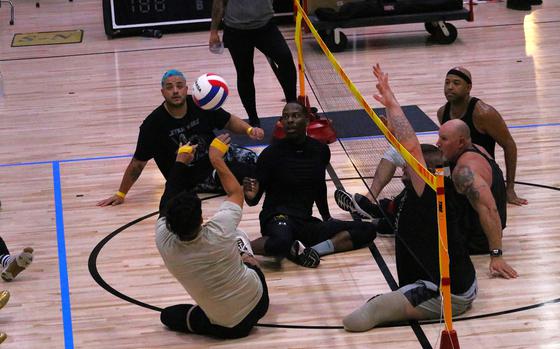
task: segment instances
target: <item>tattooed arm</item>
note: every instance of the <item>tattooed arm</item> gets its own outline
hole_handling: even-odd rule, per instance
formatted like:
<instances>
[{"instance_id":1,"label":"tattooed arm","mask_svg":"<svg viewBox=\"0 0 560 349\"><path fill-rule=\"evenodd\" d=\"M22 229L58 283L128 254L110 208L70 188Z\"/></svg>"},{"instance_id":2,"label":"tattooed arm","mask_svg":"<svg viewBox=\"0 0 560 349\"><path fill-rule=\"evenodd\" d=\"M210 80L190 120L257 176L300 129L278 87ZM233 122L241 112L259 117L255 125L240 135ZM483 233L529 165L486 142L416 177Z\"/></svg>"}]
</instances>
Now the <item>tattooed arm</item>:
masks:
<instances>
[{"instance_id":1,"label":"tattooed arm","mask_svg":"<svg viewBox=\"0 0 560 349\"><path fill-rule=\"evenodd\" d=\"M131 188L136 181L140 176L143 170L147 163L147 161L141 161L133 157L126 169L119 187L119 192L126 194ZM110 197L97 203L98 206L113 206L121 204L124 202L124 197L119 196L115 194Z\"/></svg>"},{"instance_id":2,"label":"tattooed arm","mask_svg":"<svg viewBox=\"0 0 560 349\"><path fill-rule=\"evenodd\" d=\"M386 108L386 111L389 130L393 133L399 142L425 167L426 165L417 136L410 123L406 117L389 84L388 74L383 72L378 63L373 68L373 72L378 81L376 85L378 93L373 97ZM405 169L410 177L413 186L418 196L422 195L425 188L425 184L424 180L417 176L415 172L407 165Z\"/></svg>"},{"instance_id":3,"label":"tattooed arm","mask_svg":"<svg viewBox=\"0 0 560 349\"><path fill-rule=\"evenodd\" d=\"M453 172L452 177L456 190L467 197L471 205L477 212L483 230L488 240L490 249L502 249L502 229L499 215L495 201L489 186L485 179L475 172L472 165L460 162ZM490 266L490 271L493 275L497 275L506 278L513 278L517 277L517 272L505 262L505 260L501 257L491 257Z\"/></svg>"}]
</instances>

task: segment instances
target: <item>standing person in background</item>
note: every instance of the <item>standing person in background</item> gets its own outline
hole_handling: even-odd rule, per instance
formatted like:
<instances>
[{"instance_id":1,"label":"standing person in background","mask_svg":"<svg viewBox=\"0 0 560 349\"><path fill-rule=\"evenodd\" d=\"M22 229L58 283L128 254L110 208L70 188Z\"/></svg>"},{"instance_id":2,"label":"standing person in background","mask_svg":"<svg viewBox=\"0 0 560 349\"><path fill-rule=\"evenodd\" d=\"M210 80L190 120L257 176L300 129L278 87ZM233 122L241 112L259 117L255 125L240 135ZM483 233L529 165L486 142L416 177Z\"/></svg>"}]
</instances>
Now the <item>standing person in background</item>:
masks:
<instances>
[{"instance_id":1,"label":"standing person in background","mask_svg":"<svg viewBox=\"0 0 560 349\"><path fill-rule=\"evenodd\" d=\"M212 19L209 43L210 49L221 44L218 29L223 19L223 42L230 52L237 74L237 86L241 101L249 117L249 125L259 128L260 122L256 107L256 103L254 79L254 52L255 48L259 50L277 66L278 71L276 75L283 90L287 102L296 101L296 87L297 83L296 70L291 52L284 38L275 24L271 22L274 12L271 0L213 0Z\"/></svg>"}]
</instances>

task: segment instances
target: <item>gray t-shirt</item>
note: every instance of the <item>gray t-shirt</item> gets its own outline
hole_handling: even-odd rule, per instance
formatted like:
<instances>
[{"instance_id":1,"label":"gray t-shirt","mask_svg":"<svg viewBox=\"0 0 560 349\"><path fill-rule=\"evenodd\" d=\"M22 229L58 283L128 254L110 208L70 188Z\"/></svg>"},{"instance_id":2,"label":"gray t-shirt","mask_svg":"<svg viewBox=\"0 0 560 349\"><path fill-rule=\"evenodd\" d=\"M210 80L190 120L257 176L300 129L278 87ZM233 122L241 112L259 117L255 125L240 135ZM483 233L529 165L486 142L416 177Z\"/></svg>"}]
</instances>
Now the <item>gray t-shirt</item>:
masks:
<instances>
[{"instance_id":1,"label":"gray t-shirt","mask_svg":"<svg viewBox=\"0 0 560 349\"><path fill-rule=\"evenodd\" d=\"M231 328L241 322L258 303L263 293L262 284L256 272L248 267L242 262L236 242L239 235L245 235L237 227L241 219L242 213L241 207L236 204L225 201L214 216L204 224L200 233L193 241L182 241L167 229L165 217L159 218L156 224L156 244L166 266L170 272L182 285L189 294L202 309L213 324Z\"/></svg>"},{"instance_id":2,"label":"gray t-shirt","mask_svg":"<svg viewBox=\"0 0 560 349\"><path fill-rule=\"evenodd\" d=\"M232 28L244 30L253 29L257 29L264 26L272 19L274 12L272 4L272 0L228 0L225 10L224 21L225 25Z\"/></svg>"}]
</instances>

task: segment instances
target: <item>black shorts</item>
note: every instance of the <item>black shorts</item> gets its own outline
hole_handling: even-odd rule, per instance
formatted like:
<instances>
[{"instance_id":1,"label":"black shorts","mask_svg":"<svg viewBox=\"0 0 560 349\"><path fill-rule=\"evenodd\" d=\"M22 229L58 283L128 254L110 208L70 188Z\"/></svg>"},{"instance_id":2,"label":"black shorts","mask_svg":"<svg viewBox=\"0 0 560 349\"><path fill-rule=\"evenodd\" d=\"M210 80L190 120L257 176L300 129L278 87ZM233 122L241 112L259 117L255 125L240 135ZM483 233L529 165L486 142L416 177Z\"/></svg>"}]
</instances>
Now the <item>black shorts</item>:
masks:
<instances>
[{"instance_id":1,"label":"black shorts","mask_svg":"<svg viewBox=\"0 0 560 349\"><path fill-rule=\"evenodd\" d=\"M222 338L239 338L247 336L251 330L266 313L268 309L269 303L268 290L264 275L260 269L260 268L247 264L246 264L249 268L255 270L261 281L263 290L261 298L257 304L253 309L240 323L235 326L230 328L218 325L212 324L202 309L196 304L190 311L187 317L187 322L190 326L189 331L194 333L207 335Z\"/></svg>"},{"instance_id":2,"label":"black shorts","mask_svg":"<svg viewBox=\"0 0 560 349\"><path fill-rule=\"evenodd\" d=\"M257 267L247 264L249 268L254 270L257 274L261 282L263 291L262 295L258 303L244 319L234 327L228 327L212 324L207 316L204 312L198 305L186 304L180 304L168 307L162 310L161 317L161 322L170 329L176 331L205 335L224 339L239 338L247 336L250 332L253 326L266 314L269 305L269 301L267 285L262 271Z\"/></svg>"}]
</instances>

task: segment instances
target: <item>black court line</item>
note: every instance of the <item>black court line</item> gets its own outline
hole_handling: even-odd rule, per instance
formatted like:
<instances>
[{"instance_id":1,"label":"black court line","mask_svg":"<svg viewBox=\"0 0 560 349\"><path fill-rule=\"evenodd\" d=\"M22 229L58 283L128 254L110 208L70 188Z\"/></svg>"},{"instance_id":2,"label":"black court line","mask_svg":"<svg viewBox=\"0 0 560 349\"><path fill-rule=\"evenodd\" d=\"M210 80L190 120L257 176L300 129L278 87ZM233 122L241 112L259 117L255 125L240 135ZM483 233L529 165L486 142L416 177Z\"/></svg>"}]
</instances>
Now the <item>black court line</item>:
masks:
<instances>
[{"instance_id":1,"label":"black court line","mask_svg":"<svg viewBox=\"0 0 560 349\"><path fill-rule=\"evenodd\" d=\"M138 223L159 213L160 212L156 211L143 216L132 221L126 224L109 234L96 245L90 254L88 261L88 268L91 275L98 285L114 296L130 303L155 311L162 312L161 308L138 300L124 294L107 283L99 273L97 266L97 262L98 256L104 246L114 237L128 228ZM476 315L453 318L454 322L488 318L515 313L521 312L560 303L560 297L550 300L521 307L503 310L495 312ZM256 326L261 327L293 329L343 329L343 326L303 325L258 323ZM560 188L552 187L538 184L522 182L515 182L519 184L539 187L545 189L560 191ZM411 323L396 323L381 325L377 327L387 328L407 326L411 326ZM416 323L419 325L440 324L440 320L423 320ZM376 247L374 249L370 248L373 257L376 258L376 253L381 257ZM338 178L335 173L336 180L340 184L342 180L353 179L351 178ZM221 195L217 195L205 198L203 200L214 198ZM388 282L391 287L391 283Z\"/></svg>"}]
</instances>

